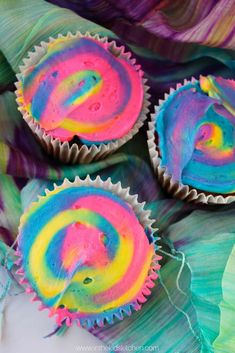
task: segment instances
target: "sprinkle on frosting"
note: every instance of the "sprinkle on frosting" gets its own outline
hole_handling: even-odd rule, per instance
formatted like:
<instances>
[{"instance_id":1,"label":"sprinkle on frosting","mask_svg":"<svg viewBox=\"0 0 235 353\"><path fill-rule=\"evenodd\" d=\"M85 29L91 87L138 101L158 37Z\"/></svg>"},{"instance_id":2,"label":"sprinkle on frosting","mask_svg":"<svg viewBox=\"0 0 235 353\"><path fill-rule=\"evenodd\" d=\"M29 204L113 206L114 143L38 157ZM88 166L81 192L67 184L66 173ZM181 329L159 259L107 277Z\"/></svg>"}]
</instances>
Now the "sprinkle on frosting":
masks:
<instances>
[{"instance_id":1,"label":"sprinkle on frosting","mask_svg":"<svg viewBox=\"0 0 235 353\"><path fill-rule=\"evenodd\" d=\"M79 38L60 38L48 43L47 52L37 64L28 68L22 78L22 92L25 109L40 125L48 134L63 141L70 141L74 136L78 136L82 142L89 144L99 144L103 142L109 142L124 136L132 129L140 114L143 103L143 97L142 72L137 70L123 55L115 56L110 50L110 44L101 42L90 38L83 37Z\"/></svg>"},{"instance_id":2,"label":"sprinkle on frosting","mask_svg":"<svg viewBox=\"0 0 235 353\"><path fill-rule=\"evenodd\" d=\"M18 247L22 260L22 269L30 287L37 297L50 312L57 315L57 321L60 325L65 318L69 325L74 319L81 323L85 322L92 327L92 323L112 319L113 315L122 315L121 310L130 314L131 308L136 310L140 309L140 303L145 301L146 281L149 288L153 285L152 279L157 277L156 273L150 271L155 254L155 247L152 235L145 231L132 209L127 203L111 192L94 186L73 186L65 188L60 187L33 205L30 209L22 218Z\"/></svg>"},{"instance_id":3,"label":"sprinkle on frosting","mask_svg":"<svg viewBox=\"0 0 235 353\"><path fill-rule=\"evenodd\" d=\"M207 76L209 77L200 77L200 80L193 83L189 83L174 91L162 105L156 120L156 129L159 139L159 145L161 156L161 166L166 168L168 173L172 176L174 180L203 191L215 193L226 194L235 192L235 81L231 80L227 80L219 77Z\"/></svg>"}]
</instances>

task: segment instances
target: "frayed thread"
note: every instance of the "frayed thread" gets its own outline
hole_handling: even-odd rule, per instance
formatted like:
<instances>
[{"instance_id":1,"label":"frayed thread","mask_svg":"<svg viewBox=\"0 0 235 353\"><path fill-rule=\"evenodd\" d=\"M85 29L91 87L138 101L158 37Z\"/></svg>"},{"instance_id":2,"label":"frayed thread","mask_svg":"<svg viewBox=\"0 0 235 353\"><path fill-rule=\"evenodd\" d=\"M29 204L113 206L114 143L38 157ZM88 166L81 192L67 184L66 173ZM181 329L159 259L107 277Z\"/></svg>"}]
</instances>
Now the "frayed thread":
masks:
<instances>
[{"instance_id":1,"label":"frayed thread","mask_svg":"<svg viewBox=\"0 0 235 353\"><path fill-rule=\"evenodd\" d=\"M57 325L53 331L47 335L42 338L49 338L55 335L60 336L64 335L67 331L69 327L66 324L66 320L65 318L62 322L62 325Z\"/></svg>"},{"instance_id":2,"label":"frayed thread","mask_svg":"<svg viewBox=\"0 0 235 353\"><path fill-rule=\"evenodd\" d=\"M169 292L167 287L164 282L161 275L161 271L158 271L159 281L163 288L170 302L175 309L179 312L183 314L183 315L186 319L190 330L193 335L198 342L202 345L201 339L200 337L195 331L192 326L190 318L188 314L176 304L174 302ZM188 297L187 293L180 288L179 282L186 262L185 259L185 255L184 253L180 251L176 251L175 249L171 249L174 254L168 252L161 249L160 248L159 252L172 258L173 259L181 262L181 265L178 273L176 279L176 286L180 293L187 297ZM176 256L177 253L181 255L181 257Z\"/></svg>"},{"instance_id":3,"label":"frayed thread","mask_svg":"<svg viewBox=\"0 0 235 353\"><path fill-rule=\"evenodd\" d=\"M180 270L179 271L177 275L176 282L177 290L178 288L179 292L185 296L187 296L187 293L181 288L179 283L180 279L185 263L185 254L183 252L172 249L172 252L181 254L181 258L178 257L161 249L158 250L158 251L163 254L168 256L176 260L181 262Z\"/></svg>"}]
</instances>

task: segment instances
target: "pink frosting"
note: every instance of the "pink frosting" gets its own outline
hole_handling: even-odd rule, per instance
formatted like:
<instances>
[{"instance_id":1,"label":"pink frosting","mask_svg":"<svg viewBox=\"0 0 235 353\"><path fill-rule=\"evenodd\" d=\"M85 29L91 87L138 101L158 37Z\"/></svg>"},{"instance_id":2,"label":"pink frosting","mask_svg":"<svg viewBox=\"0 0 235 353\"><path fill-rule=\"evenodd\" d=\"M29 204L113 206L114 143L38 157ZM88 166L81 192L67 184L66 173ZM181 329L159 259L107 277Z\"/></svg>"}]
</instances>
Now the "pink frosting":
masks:
<instances>
[{"instance_id":1,"label":"pink frosting","mask_svg":"<svg viewBox=\"0 0 235 353\"><path fill-rule=\"evenodd\" d=\"M70 140L76 135L86 143L99 143L111 141L125 136L132 128L139 117L143 104L142 72L137 70L124 56L115 57L109 50L109 44L96 41L92 39L83 38L79 39L60 39L49 44L47 54L41 59L39 63L29 69L23 81L23 93L25 105L31 115L51 136L56 137L63 141Z\"/></svg>"}]
</instances>

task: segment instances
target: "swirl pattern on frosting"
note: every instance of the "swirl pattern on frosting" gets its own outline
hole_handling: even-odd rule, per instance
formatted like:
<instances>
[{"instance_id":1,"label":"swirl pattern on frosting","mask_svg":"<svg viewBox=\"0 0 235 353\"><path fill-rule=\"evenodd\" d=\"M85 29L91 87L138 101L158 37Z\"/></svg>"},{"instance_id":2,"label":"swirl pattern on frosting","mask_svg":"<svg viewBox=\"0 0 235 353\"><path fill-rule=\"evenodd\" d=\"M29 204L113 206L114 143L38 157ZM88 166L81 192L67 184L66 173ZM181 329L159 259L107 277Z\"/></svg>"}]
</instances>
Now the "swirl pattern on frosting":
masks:
<instances>
[{"instance_id":1,"label":"swirl pattern on frosting","mask_svg":"<svg viewBox=\"0 0 235 353\"><path fill-rule=\"evenodd\" d=\"M161 160L161 166L167 169L168 174L172 175L174 180L203 191L221 194L227 194L235 192L235 81L229 80L217 77L210 76L206 77L200 77L200 81L196 81L185 85L173 92L161 106L156 121L156 131L158 135Z\"/></svg>"},{"instance_id":2,"label":"swirl pattern on frosting","mask_svg":"<svg viewBox=\"0 0 235 353\"><path fill-rule=\"evenodd\" d=\"M33 117L48 134L63 141L70 141L74 136L78 136L83 143L90 144L98 144L115 140L124 136L130 131L136 122L142 109L144 92L142 82L142 72L132 65L124 55L116 56L109 49L110 45L90 38L84 37L80 38L60 38L48 43L47 52L38 63L28 68L22 78L22 94L26 111Z\"/></svg>"},{"instance_id":3,"label":"swirl pattern on frosting","mask_svg":"<svg viewBox=\"0 0 235 353\"><path fill-rule=\"evenodd\" d=\"M72 186L74 187L60 188L56 189L36 203L31 208L22 218L18 247L22 260L22 268L24 275L33 291L46 308L50 309L51 313L57 315L57 320L59 324L66 318L72 321L77 319L80 323L87 322L97 322L105 318L107 320L121 309L127 312L132 308L138 310L140 307L139 302L144 301L143 290L148 279L150 285L153 278L148 277L155 252L155 247L152 235L145 231L132 209L126 202L111 192L92 186ZM158 277L154 271L154 278Z\"/></svg>"}]
</instances>

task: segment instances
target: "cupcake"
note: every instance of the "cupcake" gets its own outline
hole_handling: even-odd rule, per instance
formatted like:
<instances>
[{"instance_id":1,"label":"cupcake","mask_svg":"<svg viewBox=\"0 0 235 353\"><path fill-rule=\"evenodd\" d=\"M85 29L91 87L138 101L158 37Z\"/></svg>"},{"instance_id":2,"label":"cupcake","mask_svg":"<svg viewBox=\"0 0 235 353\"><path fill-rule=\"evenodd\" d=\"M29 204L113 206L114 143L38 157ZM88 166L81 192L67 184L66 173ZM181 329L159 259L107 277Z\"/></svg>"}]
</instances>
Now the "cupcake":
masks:
<instances>
[{"instance_id":1,"label":"cupcake","mask_svg":"<svg viewBox=\"0 0 235 353\"><path fill-rule=\"evenodd\" d=\"M170 94L165 96L165 100L160 102L150 120L148 135L148 143L151 159L156 173L162 185L173 195L186 200L207 203L229 203L235 201L235 81L217 77L209 76L205 77L201 76L199 80L184 81L184 85L178 84L176 90L171 89Z\"/></svg>"},{"instance_id":2,"label":"cupcake","mask_svg":"<svg viewBox=\"0 0 235 353\"><path fill-rule=\"evenodd\" d=\"M55 157L64 162L75 163L87 163L95 159L99 159L116 150L136 134L146 118L148 110L148 98L146 82L139 65L135 65L135 59L130 59L131 53L124 53L124 47L117 47L115 42L108 42L107 38L93 37L88 34L84 35L78 32L73 36L70 32L65 36L59 35L57 39L50 38L48 43L43 42L35 48L35 52L30 52L27 59L23 60L24 65L20 67L20 72L17 76L18 80L16 87L17 102L22 115L45 149Z\"/></svg>"},{"instance_id":3,"label":"cupcake","mask_svg":"<svg viewBox=\"0 0 235 353\"><path fill-rule=\"evenodd\" d=\"M71 183L66 178L61 186L55 186L54 191L46 191L46 195L32 204L22 217L20 223L17 254L19 268L18 272L22 277L21 282L26 284L26 291L33 294L33 299L41 302L40 309L49 309L49 316L55 315L57 324L61 325L65 323L69 326L75 320L79 325L89 328L113 322L115 318L121 319L126 315L130 315L133 310L139 310L149 294L157 275L156 271L160 268L158 261L161 257L156 254L156 239L154 235L153 222L149 217L149 211L144 210L144 204L137 201L137 196L131 196L127 189L122 189L121 184L112 184L110 180L103 181L98 177L92 182L88 176L84 181L77 178Z\"/></svg>"}]
</instances>

